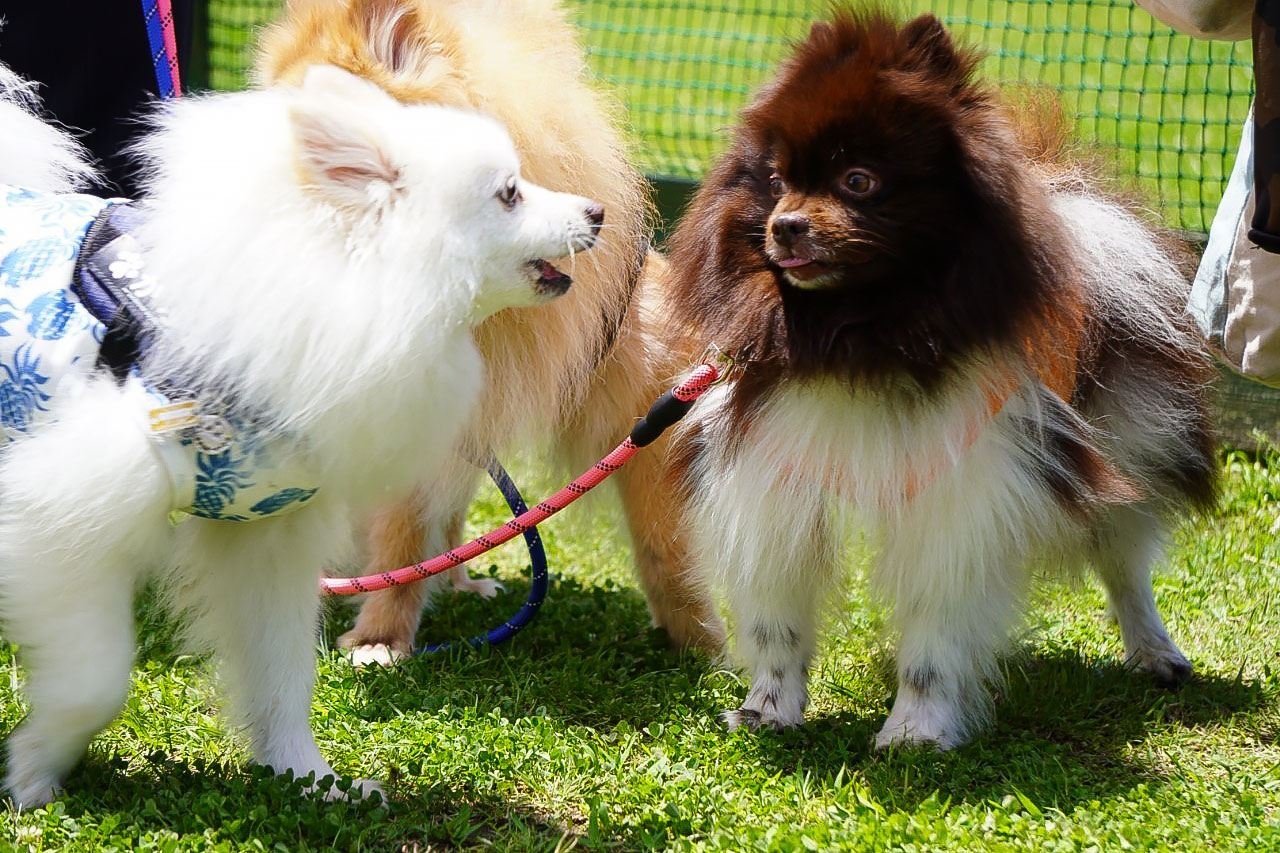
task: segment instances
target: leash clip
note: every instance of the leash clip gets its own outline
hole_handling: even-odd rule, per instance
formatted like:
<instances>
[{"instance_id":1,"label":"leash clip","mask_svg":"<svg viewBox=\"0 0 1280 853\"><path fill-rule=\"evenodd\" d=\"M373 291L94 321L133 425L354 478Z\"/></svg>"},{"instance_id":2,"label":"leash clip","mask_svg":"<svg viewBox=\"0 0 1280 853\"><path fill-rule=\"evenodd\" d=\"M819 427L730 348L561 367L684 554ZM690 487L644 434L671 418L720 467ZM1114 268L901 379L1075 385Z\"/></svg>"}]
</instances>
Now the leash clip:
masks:
<instances>
[{"instance_id":1,"label":"leash clip","mask_svg":"<svg viewBox=\"0 0 1280 853\"><path fill-rule=\"evenodd\" d=\"M731 374L739 373L741 366L736 362L733 357L723 351L716 343L711 342L704 350L699 359L699 364L708 364L714 366L718 372L717 379L710 384L713 386L720 385L729 379Z\"/></svg>"}]
</instances>

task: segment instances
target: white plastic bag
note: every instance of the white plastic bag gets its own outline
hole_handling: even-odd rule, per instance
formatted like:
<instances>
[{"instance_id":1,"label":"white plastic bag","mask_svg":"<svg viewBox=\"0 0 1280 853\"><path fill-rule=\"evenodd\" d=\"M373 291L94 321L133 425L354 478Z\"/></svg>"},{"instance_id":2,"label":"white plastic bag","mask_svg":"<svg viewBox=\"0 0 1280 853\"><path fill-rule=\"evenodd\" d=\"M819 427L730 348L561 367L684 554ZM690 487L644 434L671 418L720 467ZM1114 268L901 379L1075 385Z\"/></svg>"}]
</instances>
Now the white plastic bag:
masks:
<instances>
[{"instance_id":1,"label":"white plastic bag","mask_svg":"<svg viewBox=\"0 0 1280 853\"><path fill-rule=\"evenodd\" d=\"M1217 348L1226 363L1244 376L1280 388L1280 255L1269 253L1252 245L1247 236L1253 214L1252 192L1253 160L1253 118L1251 114L1243 130L1241 146L1227 186L1212 223L1207 246L1194 281L1188 308L1208 341Z\"/></svg>"}]
</instances>

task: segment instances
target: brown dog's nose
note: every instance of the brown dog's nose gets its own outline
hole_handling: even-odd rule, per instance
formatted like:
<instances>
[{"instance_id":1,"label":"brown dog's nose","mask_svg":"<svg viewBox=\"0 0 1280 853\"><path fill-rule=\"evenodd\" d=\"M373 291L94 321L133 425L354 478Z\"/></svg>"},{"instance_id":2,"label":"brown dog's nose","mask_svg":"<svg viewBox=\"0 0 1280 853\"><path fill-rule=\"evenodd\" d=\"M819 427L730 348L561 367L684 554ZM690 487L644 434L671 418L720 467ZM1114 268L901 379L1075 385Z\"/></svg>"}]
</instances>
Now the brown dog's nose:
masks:
<instances>
[{"instance_id":1,"label":"brown dog's nose","mask_svg":"<svg viewBox=\"0 0 1280 853\"><path fill-rule=\"evenodd\" d=\"M604 217L605 213L603 205L599 203L593 203L586 208L585 213L585 217L590 224L593 235L598 235L604 221Z\"/></svg>"},{"instance_id":2,"label":"brown dog's nose","mask_svg":"<svg viewBox=\"0 0 1280 853\"><path fill-rule=\"evenodd\" d=\"M783 245L789 246L798 238L808 233L811 223L810 219L806 215L793 213L779 215L772 221L771 230L776 241Z\"/></svg>"}]
</instances>

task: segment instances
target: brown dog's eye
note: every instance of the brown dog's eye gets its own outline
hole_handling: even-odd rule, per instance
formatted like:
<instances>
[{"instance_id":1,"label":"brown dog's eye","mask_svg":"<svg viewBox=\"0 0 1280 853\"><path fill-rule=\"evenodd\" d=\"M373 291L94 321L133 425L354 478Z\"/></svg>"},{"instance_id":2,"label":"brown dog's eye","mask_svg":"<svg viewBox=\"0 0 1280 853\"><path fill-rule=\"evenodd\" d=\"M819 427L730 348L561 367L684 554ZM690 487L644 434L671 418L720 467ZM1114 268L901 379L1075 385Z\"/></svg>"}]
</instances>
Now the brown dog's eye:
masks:
<instances>
[{"instance_id":1,"label":"brown dog's eye","mask_svg":"<svg viewBox=\"0 0 1280 853\"><path fill-rule=\"evenodd\" d=\"M508 210L513 209L522 199L515 177L511 177L502 188L498 192L496 196Z\"/></svg>"},{"instance_id":2,"label":"brown dog's eye","mask_svg":"<svg viewBox=\"0 0 1280 853\"><path fill-rule=\"evenodd\" d=\"M853 169L846 173L843 179L844 188L852 195L856 197L866 197L875 193L880 188L880 183L874 174L864 169Z\"/></svg>"},{"instance_id":3,"label":"brown dog's eye","mask_svg":"<svg viewBox=\"0 0 1280 853\"><path fill-rule=\"evenodd\" d=\"M771 194L774 198L779 198L786 194L787 190L786 184L780 176L776 172L770 175L769 182L769 187Z\"/></svg>"}]
</instances>

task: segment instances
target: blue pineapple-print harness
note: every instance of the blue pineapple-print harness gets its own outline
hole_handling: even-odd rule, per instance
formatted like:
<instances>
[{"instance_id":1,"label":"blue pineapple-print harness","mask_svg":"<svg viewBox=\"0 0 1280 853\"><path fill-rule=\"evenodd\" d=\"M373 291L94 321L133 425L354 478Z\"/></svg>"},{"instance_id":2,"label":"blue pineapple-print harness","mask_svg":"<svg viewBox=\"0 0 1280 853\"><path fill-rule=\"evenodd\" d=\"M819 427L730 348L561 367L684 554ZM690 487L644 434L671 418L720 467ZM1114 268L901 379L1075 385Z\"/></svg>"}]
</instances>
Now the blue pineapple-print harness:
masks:
<instances>
[{"instance_id":1,"label":"blue pineapple-print harness","mask_svg":"<svg viewBox=\"0 0 1280 853\"><path fill-rule=\"evenodd\" d=\"M143 377L138 364L163 323L148 307L142 251L130 233L143 214L133 203L84 195L48 194L0 184L0 451L39 424L56 418L57 393L108 370L120 384L139 383L151 408L140 414L171 480L174 520L190 515L215 520L249 521L289 512L305 504L317 491L312 481L295 462L295 454L278 453L285 439L236 406L213 397Z\"/></svg>"}]
</instances>

